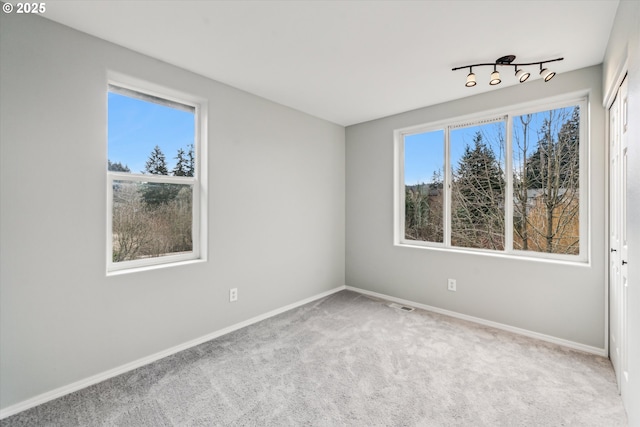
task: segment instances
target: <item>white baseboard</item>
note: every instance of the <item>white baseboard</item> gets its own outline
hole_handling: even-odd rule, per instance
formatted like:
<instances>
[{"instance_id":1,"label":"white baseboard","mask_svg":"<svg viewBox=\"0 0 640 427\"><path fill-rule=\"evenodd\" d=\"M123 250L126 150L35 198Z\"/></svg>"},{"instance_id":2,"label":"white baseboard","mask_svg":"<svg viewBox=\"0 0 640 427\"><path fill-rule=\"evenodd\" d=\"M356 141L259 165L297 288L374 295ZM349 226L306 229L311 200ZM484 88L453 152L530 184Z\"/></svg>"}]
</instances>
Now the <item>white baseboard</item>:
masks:
<instances>
[{"instance_id":1,"label":"white baseboard","mask_svg":"<svg viewBox=\"0 0 640 427\"><path fill-rule=\"evenodd\" d=\"M0 420L47 402L90 386L154 362L163 358L198 345L237 330L322 298L345 289L345 285L330 290L268 312L187 342L109 370L36 396L0 410Z\"/></svg>"},{"instance_id":2,"label":"white baseboard","mask_svg":"<svg viewBox=\"0 0 640 427\"><path fill-rule=\"evenodd\" d=\"M362 289L349 286L345 286L346 289L352 291L401 304L410 306L468 321L487 326L548 342L573 349L600 356L607 357L605 348L599 348L543 334L496 322L455 312L423 304Z\"/></svg>"}]
</instances>

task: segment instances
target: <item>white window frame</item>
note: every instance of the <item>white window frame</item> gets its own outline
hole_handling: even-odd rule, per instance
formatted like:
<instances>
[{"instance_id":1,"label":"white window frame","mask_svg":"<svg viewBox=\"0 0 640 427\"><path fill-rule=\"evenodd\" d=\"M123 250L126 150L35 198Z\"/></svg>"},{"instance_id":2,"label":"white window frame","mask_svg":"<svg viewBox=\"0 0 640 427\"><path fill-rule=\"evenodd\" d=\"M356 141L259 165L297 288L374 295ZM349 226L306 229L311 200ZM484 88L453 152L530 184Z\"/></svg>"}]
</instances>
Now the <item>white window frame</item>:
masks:
<instances>
[{"instance_id":1,"label":"white window frame","mask_svg":"<svg viewBox=\"0 0 640 427\"><path fill-rule=\"evenodd\" d=\"M590 259L589 240L590 221L589 202L590 197L589 150L590 143L589 122L589 93L578 93L572 95L513 106L463 117L448 119L394 130L394 245L398 246L450 251L455 252L514 257L553 261L588 263ZM513 117L576 105L580 107L579 148L580 185L579 202L579 227L580 239L578 255L558 254L542 252L518 250L513 248L513 185L512 162ZM506 189L505 194L505 249L501 251L490 249L457 247L451 245L451 169L449 135L452 129L501 121L505 121L505 157L504 161ZM404 140L406 136L430 132L444 129L444 157L443 186L445 190L443 221L443 243L411 240L405 238L405 221Z\"/></svg>"},{"instance_id":2,"label":"white window frame","mask_svg":"<svg viewBox=\"0 0 640 427\"><path fill-rule=\"evenodd\" d=\"M206 221L207 193L206 189L207 177L207 157L206 153L208 105L207 100L202 98L115 72L109 72L108 76L105 94L108 94L110 85L127 90L169 101L168 105L173 103L180 104L194 108L195 123L194 136L194 149L195 171L193 177L171 176L111 171L107 170L106 177L106 195L107 199L106 210L106 265L107 275L112 275L178 265L191 262L206 261L207 226ZM192 241L193 247L191 253L170 255L118 262L113 262L113 238L112 234L113 208L113 183L120 180L131 182L148 182L174 184L191 184L193 189L192 200Z\"/></svg>"}]
</instances>

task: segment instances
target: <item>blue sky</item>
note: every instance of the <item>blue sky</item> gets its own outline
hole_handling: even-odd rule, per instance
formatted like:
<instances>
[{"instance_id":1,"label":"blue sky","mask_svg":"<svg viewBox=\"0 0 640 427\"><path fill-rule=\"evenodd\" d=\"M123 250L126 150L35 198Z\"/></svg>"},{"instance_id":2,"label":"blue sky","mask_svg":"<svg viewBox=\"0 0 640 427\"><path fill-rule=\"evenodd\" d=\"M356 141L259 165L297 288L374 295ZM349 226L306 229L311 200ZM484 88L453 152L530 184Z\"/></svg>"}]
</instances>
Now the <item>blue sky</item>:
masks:
<instances>
[{"instance_id":1,"label":"blue sky","mask_svg":"<svg viewBox=\"0 0 640 427\"><path fill-rule=\"evenodd\" d=\"M434 131L406 136L404 142L405 161L404 165L405 185L411 185L430 182L435 171L444 171L444 130Z\"/></svg>"},{"instance_id":2,"label":"blue sky","mask_svg":"<svg viewBox=\"0 0 640 427\"><path fill-rule=\"evenodd\" d=\"M168 170L172 170L176 162L175 158L178 149L182 148L187 152L189 144L194 144L195 130L195 115L193 113L109 92L108 97L108 158L113 162L119 162L129 167L132 173L141 173L150 154L157 144L165 155Z\"/></svg>"},{"instance_id":3,"label":"blue sky","mask_svg":"<svg viewBox=\"0 0 640 427\"><path fill-rule=\"evenodd\" d=\"M404 166L405 172L405 185L412 185L431 182L434 172L439 171L444 179L444 129L423 133L405 136L405 162ZM464 152L466 146L473 145L473 139L477 131L482 132L484 141L492 148L498 158L502 157L498 141L498 130L501 129L504 136L504 126L503 122L460 128L451 130L450 138L451 162L455 168ZM502 165L505 160L501 159Z\"/></svg>"}]
</instances>

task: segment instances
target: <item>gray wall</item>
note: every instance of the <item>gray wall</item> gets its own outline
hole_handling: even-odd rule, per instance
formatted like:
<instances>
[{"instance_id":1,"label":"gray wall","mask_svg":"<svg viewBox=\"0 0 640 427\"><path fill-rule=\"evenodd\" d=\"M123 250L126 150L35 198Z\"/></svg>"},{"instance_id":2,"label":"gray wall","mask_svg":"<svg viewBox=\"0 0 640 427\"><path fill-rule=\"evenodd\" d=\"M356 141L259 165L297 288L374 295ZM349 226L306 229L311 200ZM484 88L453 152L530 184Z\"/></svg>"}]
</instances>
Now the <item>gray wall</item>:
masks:
<instances>
[{"instance_id":1,"label":"gray wall","mask_svg":"<svg viewBox=\"0 0 640 427\"><path fill-rule=\"evenodd\" d=\"M559 74L549 84L538 80L382 119L348 127L346 155L347 184L346 247L346 285L352 286L516 327L597 348L604 348L605 302L604 222L605 206L605 164L604 113L601 103L601 66L595 66L573 72ZM590 90L590 155L591 265L584 265L511 258L419 248L396 247L393 243L393 129L476 113L506 106L582 90ZM447 278L457 278L457 292L447 292Z\"/></svg>"},{"instance_id":2,"label":"gray wall","mask_svg":"<svg viewBox=\"0 0 640 427\"><path fill-rule=\"evenodd\" d=\"M1 408L197 338L261 314L344 285L344 128L312 117L37 17L0 13L1 164L0 359ZM105 277L106 137L106 73L109 69L209 99L209 236L209 260L204 263L109 277ZM239 287L239 302L228 303L228 288Z\"/></svg>"},{"instance_id":3,"label":"gray wall","mask_svg":"<svg viewBox=\"0 0 640 427\"><path fill-rule=\"evenodd\" d=\"M624 72L624 64L627 60L628 98L628 130L629 144L628 155L627 196L628 204L627 209L629 256L628 275L629 279L628 292L628 339L629 381L623 397L629 418L629 426L640 426L640 353L640 170L638 166L640 162L640 1L621 1L619 5L604 61L604 87L607 92L615 90L615 80L619 71Z\"/></svg>"}]
</instances>

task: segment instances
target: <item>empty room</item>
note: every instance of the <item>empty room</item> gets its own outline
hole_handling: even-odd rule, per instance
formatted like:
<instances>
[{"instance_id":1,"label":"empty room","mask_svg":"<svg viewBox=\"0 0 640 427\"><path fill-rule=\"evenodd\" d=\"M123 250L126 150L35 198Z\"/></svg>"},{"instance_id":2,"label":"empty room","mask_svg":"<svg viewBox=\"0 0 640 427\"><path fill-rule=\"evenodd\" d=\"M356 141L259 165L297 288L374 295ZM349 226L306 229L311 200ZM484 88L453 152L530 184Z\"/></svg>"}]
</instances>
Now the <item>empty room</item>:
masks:
<instances>
[{"instance_id":1,"label":"empty room","mask_svg":"<svg viewBox=\"0 0 640 427\"><path fill-rule=\"evenodd\" d=\"M56 0L40 2L1 1L0 26L0 426L640 426L640 3L636 0L426 1L93 1Z\"/></svg>"}]
</instances>

